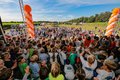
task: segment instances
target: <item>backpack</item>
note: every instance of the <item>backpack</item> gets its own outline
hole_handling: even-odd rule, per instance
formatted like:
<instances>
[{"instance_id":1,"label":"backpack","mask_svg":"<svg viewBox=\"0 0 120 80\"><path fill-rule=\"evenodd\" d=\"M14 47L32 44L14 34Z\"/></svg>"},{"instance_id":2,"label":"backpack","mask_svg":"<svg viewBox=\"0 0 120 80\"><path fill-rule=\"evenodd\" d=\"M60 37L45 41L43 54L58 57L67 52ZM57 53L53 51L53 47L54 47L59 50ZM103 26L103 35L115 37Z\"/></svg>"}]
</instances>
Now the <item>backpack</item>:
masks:
<instances>
[{"instance_id":1,"label":"backpack","mask_svg":"<svg viewBox=\"0 0 120 80\"><path fill-rule=\"evenodd\" d=\"M41 66L39 73L40 77L40 79L46 79L47 78L49 73L49 69L46 67Z\"/></svg>"}]
</instances>

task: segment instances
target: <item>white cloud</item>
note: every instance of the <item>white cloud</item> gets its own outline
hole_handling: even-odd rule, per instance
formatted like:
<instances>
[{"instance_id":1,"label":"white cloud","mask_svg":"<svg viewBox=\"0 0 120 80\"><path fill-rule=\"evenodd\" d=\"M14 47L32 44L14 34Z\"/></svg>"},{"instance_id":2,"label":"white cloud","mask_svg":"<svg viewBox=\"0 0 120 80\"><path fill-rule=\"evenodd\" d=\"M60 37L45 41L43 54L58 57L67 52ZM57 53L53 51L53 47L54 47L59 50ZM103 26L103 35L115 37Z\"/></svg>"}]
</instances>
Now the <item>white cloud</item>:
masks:
<instances>
[{"instance_id":1,"label":"white cloud","mask_svg":"<svg viewBox=\"0 0 120 80\"><path fill-rule=\"evenodd\" d=\"M113 3L111 4L116 3L120 3L120 0L59 0L57 1L61 4L67 4L80 5L85 5L83 4L88 5L92 5L105 4L109 4Z\"/></svg>"},{"instance_id":2,"label":"white cloud","mask_svg":"<svg viewBox=\"0 0 120 80\"><path fill-rule=\"evenodd\" d=\"M66 12L63 10L56 10L52 9L54 10L41 9L42 10L37 10L33 12L36 14L52 14L50 13L54 14Z\"/></svg>"},{"instance_id":3,"label":"white cloud","mask_svg":"<svg viewBox=\"0 0 120 80\"><path fill-rule=\"evenodd\" d=\"M21 15L20 13L11 9L4 9L0 8L0 15L2 19L2 21L18 21L22 20Z\"/></svg>"},{"instance_id":4,"label":"white cloud","mask_svg":"<svg viewBox=\"0 0 120 80\"><path fill-rule=\"evenodd\" d=\"M18 3L18 0L0 0L0 4L5 4L16 3L14 4ZM30 0L23 0L24 2L28 2Z\"/></svg>"},{"instance_id":5,"label":"white cloud","mask_svg":"<svg viewBox=\"0 0 120 80\"><path fill-rule=\"evenodd\" d=\"M0 2L8 3L16 1L14 0L0 0Z\"/></svg>"},{"instance_id":6,"label":"white cloud","mask_svg":"<svg viewBox=\"0 0 120 80\"><path fill-rule=\"evenodd\" d=\"M43 14L37 15L33 14L34 17L33 18L34 21L65 21L75 18L75 16L71 15L67 15L67 16L60 14L56 15L52 16L54 15L51 15L47 14L49 15Z\"/></svg>"},{"instance_id":7,"label":"white cloud","mask_svg":"<svg viewBox=\"0 0 120 80\"><path fill-rule=\"evenodd\" d=\"M0 4L4 4L15 3L15 0L0 0Z\"/></svg>"}]
</instances>

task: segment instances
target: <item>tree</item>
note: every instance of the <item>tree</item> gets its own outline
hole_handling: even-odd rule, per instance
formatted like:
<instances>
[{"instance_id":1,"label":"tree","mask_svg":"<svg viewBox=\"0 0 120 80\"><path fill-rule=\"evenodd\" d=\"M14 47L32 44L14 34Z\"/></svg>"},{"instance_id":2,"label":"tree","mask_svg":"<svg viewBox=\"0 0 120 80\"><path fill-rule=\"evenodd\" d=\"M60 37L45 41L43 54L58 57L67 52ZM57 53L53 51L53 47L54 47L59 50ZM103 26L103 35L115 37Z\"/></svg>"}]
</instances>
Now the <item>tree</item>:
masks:
<instances>
[{"instance_id":1,"label":"tree","mask_svg":"<svg viewBox=\"0 0 120 80\"><path fill-rule=\"evenodd\" d=\"M112 12L103 12L105 13L96 14L93 16L87 17L83 17L85 16L75 19L73 19L67 22L77 23L84 22L86 23L87 22L91 23L92 22L105 22L109 20L111 13Z\"/></svg>"}]
</instances>

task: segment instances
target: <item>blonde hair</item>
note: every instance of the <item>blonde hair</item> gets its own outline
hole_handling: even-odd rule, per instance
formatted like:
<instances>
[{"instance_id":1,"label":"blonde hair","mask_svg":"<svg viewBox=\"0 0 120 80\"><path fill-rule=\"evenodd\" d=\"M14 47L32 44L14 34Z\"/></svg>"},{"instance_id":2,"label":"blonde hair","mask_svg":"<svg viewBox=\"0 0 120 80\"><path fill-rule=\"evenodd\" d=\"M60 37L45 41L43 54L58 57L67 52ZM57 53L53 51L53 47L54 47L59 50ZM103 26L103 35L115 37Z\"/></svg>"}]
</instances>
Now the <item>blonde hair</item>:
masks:
<instances>
[{"instance_id":1,"label":"blonde hair","mask_svg":"<svg viewBox=\"0 0 120 80\"><path fill-rule=\"evenodd\" d=\"M55 62L53 62L51 68L51 73L53 77L57 77L60 73L60 67L59 63Z\"/></svg>"},{"instance_id":2,"label":"blonde hair","mask_svg":"<svg viewBox=\"0 0 120 80\"><path fill-rule=\"evenodd\" d=\"M31 58L35 61L39 60L38 59L38 55L33 55Z\"/></svg>"},{"instance_id":3,"label":"blonde hair","mask_svg":"<svg viewBox=\"0 0 120 80\"><path fill-rule=\"evenodd\" d=\"M95 60L95 56L93 55L89 55L87 58L88 63L92 64L92 62L93 64Z\"/></svg>"},{"instance_id":4,"label":"blonde hair","mask_svg":"<svg viewBox=\"0 0 120 80\"><path fill-rule=\"evenodd\" d=\"M110 60L105 60L104 62L104 66L105 64L109 70L113 70L117 68L117 65L114 61Z\"/></svg>"}]
</instances>

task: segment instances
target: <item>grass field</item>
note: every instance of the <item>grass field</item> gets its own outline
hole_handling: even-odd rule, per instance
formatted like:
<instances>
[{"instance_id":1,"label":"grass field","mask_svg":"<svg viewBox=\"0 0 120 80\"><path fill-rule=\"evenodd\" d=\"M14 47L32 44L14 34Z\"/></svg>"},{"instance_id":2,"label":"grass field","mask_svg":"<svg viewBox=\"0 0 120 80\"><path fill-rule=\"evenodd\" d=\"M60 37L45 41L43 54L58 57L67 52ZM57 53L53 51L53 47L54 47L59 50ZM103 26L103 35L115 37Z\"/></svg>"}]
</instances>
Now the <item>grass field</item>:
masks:
<instances>
[{"instance_id":1,"label":"grass field","mask_svg":"<svg viewBox=\"0 0 120 80\"><path fill-rule=\"evenodd\" d=\"M23 23L21 22L17 23L19 22L3 22L3 25L15 25Z\"/></svg>"},{"instance_id":2,"label":"grass field","mask_svg":"<svg viewBox=\"0 0 120 80\"><path fill-rule=\"evenodd\" d=\"M81 27L83 30L91 30L95 32L96 34L100 35L100 33L98 31L100 30L104 32L104 29L105 31L108 24L107 22L99 22L97 23L86 23L79 25L64 25L66 24L62 25L59 25L60 27L64 27L62 26L66 27L79 28ZM119 31L120 27L120 22L116 25L118 26L114 29L117 30L118 34L120 35L120 29ZM96 29L94 28L97 27Z\"/></svg>"}]
</instances>

